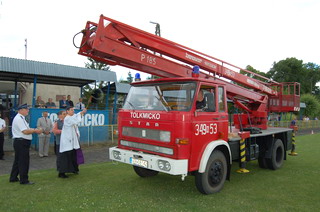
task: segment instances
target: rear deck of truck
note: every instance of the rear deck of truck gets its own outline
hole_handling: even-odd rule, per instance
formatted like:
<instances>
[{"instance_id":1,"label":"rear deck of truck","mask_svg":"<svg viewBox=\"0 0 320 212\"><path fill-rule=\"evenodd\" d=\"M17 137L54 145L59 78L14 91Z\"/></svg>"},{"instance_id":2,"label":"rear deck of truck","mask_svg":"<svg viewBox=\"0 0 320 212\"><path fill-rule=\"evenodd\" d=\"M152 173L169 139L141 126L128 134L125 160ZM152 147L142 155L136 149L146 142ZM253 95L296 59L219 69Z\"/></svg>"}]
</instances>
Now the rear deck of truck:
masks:
<instances>
[{"instance_id":1,"label":"rear deck of truck","mask_svg":"<svg viewBox=\"0 0 320 212\"><path fill-rule=\"evenodd\" d=\"M261 130L261 133L255 134L250 134L250 137L246 139L246 149L247 161L254 160L258 158L260 152L265 152L265 148L269 148L273 145L272 141L276 139L281 139L283 142L285 151L290 150L292 146L292 134L293 130L290 128L273 127L269 127L269 128L265 130ZM240 156L240 142L241 138L238 134L239 130L232 128L232 132L228 134L228 140L232 155L233 160L238 160Z\"/></svg>"}]
</instances>

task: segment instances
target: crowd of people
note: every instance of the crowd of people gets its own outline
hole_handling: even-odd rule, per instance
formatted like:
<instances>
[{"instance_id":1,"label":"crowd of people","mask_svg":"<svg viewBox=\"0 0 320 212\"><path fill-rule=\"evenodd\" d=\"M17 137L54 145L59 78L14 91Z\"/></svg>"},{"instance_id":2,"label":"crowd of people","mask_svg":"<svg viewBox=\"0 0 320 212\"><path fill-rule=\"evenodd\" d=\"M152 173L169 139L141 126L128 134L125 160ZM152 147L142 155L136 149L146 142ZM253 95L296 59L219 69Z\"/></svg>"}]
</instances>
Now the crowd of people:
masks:
<instances>
[{"instance_id":1,"label":"crowd of people","mask_svg":"<svg viewBox=\"0 0 320 212\"><path fill-rule=\"evenodd\" d=\"M81 101L83 101L83 98L79 98L79 102L74 105L73 101L71 99L71 95L63 95L61 100L59 100L59 108L62 109L66 109L68 106L75 107L75 109L79 109L81 110L85 108L85 104ZM42 99L42 97L38 95L35 105L36 108L58 108L52 98L48 98L48 102L45 103Z\"/></svg>"},{"instance_id":2,"label":"crowd of people","mask_svg":"<svg viewBox=\"0 0 320 212\"><path fill-rule=\"evenodd\" d=\"M9 180L9 182L19 182L23 185L32 185L34 182L29 181L28 173L29 169L29 151L33 134L38 134L39 142L39 157L47 157L49 152L50 136L54 132L56 144L55 148L56 158L56 164L59 178L68 178L67 173L71 173L78 174L79 170L79 162L78 158L84 156L78 153L82 154L80 146L80 134L78 126L81 122L84 115L87 111L84 104L79 99L78 109L82 109L80 113L75 114L73 102L70 99L70 94L68 97L60 100L60 107L66 107L58 112L58 118L53 124L48 117L48 112L44 111L41 118L38 119L36 129L31 128L25 118L29 113L29 108L27 104L18 106L18 113L15 117L12 124L13 145L15 153L15 156ZM0 117L0 143L1 141L1 134L4 130L6 126L2 123ZM0 148L0 160L3 156ZM42 99L38 97L39 103L41 103ZM53 102L52 99L47 102Z\"/></svg>"}]
</instances>

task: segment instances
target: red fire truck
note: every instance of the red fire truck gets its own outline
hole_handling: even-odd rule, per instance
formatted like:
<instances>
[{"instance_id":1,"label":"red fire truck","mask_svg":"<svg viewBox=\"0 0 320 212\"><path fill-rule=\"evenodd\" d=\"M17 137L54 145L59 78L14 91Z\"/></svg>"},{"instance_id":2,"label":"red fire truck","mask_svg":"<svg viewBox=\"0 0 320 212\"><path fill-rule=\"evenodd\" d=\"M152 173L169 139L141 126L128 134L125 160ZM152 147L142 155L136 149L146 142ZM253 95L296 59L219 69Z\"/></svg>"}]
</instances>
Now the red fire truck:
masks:
<instances>
[{"instance_id":1,"label":"red fire truck","mask_svg":"<svg viewBox=\"0 0 320 212\"><path fill-rule=\"evenodd\" d=\"M142 177L154 176L161 172L173 175L182 175L182 180L188 175L194 175L197 189L204 194L216 193L222 189L226 179L230 180L230 169L233 161L238 160L240 164L239 172L246 172L245 163L252 160L258 160L260 168L279 169L286 158L286 151L292 148L292 129L284 128L272 128L267 126L268 113L273 112L299 111L300 91L300 85L296 83L279 83L208 55L101 15L99 23L87 22L79 49L80 54L110 65L118 65L161 77L153 80L133 82L124 105L118 115L118 122L119 138L117 147L109 148L110 159L132 165L136 173ZM228 101L232 103L239 111L231 116L228 112ZM249 73L252 77L240 73L240 70Z\"/></svg>"}]
</instances>

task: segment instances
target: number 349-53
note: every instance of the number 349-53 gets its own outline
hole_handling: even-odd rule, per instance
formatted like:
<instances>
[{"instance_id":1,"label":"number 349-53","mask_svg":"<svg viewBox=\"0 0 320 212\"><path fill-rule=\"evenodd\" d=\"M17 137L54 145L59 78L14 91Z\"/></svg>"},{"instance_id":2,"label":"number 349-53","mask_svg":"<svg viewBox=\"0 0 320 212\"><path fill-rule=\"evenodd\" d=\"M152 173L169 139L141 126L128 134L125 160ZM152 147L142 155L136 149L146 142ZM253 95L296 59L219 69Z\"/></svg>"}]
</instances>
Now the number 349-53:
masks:
<instances>
[{"instance_id":1,"label":"number 349-53","mask_svg":"<svg viewBox=\"0 0 320 212\"><path fill-rule=\"evenodd\" d=\"M217 129L217 125L216 123L212 123L210 124L196 124L195 127L195 135L201 135L212 134L216 134L218 130Z\"/></svg>"}]
</instances>

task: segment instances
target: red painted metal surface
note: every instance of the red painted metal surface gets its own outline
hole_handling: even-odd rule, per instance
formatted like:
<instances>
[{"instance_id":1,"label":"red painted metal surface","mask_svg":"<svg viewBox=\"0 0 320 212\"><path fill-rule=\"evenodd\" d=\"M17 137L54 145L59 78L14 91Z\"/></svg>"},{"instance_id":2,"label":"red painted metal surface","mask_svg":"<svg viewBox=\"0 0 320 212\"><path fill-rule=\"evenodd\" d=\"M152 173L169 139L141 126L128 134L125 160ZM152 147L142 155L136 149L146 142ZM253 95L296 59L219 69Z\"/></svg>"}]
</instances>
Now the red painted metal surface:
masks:
<instances>
[{"instance_id":1,"label":"red painted metal surface","mask_svg":"<svg viewBox=\"0 0 320 212\"><path fill-rule=\"evenodd\" d=\"M299 111L300 109L300 84L295 82L296 83L283 83L275 85L273 85L278 92L278 96L274 97L273 95L269 99L269 111L272 112L282 112Z\"/></svg>"},{"instance_id":2,"label":"red painted metal surface","mask_svg":"<svg viewBox=\"0 0 320 212\"><path fill-rule=\"evenodd\" d=\"M99 23L87 22L79 53L92 58L98 61L112 65L119 65L147 73L162 77L191 77L193 65L198 65L202 70L200 77L210 79L216 82L225 83L227 87L227 94L229 98L234 100L239 99L238 104L241 108L251 112L253 110L260 111L280 112L295 111L299 109L299 94L293 95L285 96L276 89L272 89L272 86L284 87L281 83L278 83L271 80L271 83L266 83L239 73L240 70L250 73L265 80L266 78L213 57L160 37L133 27L115 20L105 17L101 15ZM294 104L287 105L283 104L277 105L271 105L267 109L268 101L267 97L274 99L270 102L280 100L284 103L287 98L293 99ZM222 79L227 79L252 89L250 89L239 86ZM251 100L246 103L247 107L244 106L241 100Z\"/></svg>"},{"instance_id":3,"label":"red painted metal surface","mask_svg":"<svg viewBox=\"0 0 320 212\"><path fill-rule=\"evenodd\" d=\"M83 32L83 37L79 51L80 54L110 65L119 65L164 78L149 81L135 82L134 85L153 83L154 84L166 82L196 81L198 88L194 91L196 99L201 85L205 85L216 89L216 96L218 96L218 88L224 88L224 94L245 112L234 117L234 123L237 128L258 127L262 129L267 129L267 115L269 111L281 112L297 110L299 106L299 83L278 83L271 80L267 83L239 73L241 70L259 77L263 80L270 80L226 62L173 42L103 16L101 16L99 23L88 22ZM197 112L195 108L195 100L191 111L152 111L147 113L160 118L149 120L132 114L146 113L145 111L134 109L130 110L124 109L120 110L118 119L119 127L119 148L140 151L142 150L136 147L122 145L121 141L128 141L143 145L150 145L154 147L161 147L173 150L173 154L157 153L158 155L175 159L188 159L188 171L195 171L199 169L200 160L208 144L219 139L228 142L228 114L225 97L224 99L225 109L221 111L209 112ZM155 130L167 131L171 133L170 142L163 142L145 137L132 136L134 130L157 131ZM196 64L202 69L198 78L192 77L192 69ZM249 132L239 133L241 138L248 138ZM143 152L154 154L152 150L143 150ZM216 98L216 108L220 107Z\"/></svg>"},{"instance_id":4,"label":"red painted metal surface","mask_svg":"<svg viewBox=\"0 0 320 212\"><path fill-rule=\"evenodd\" d=\"M282 112L295 111L299 110L299 84L278 83L273 81L266 83L239 73L242 70L255 75L266 81L266 78L245 70L226 62L176 43L154 35L101 15L98 24L91 22L87 22L79 53L104 63L112 65L119 65L147 73L166 78L191 77L192 73L192 67L197 64L201 69L200 78L211 80L211 83L222 83L226 85L227 95L229 99L233 100L236 105L250 114L241 116L243 119L250 118L249 124L263 129L267 129L267 112ZM242 85L246 87L239 86L223 79L227 79ZM291 85L294 93L290 92ZM284 88L287 88L287 93L284 92ZM245 126L247 126L246 121L243 121Z\"/></svg>"}]
</instances>

